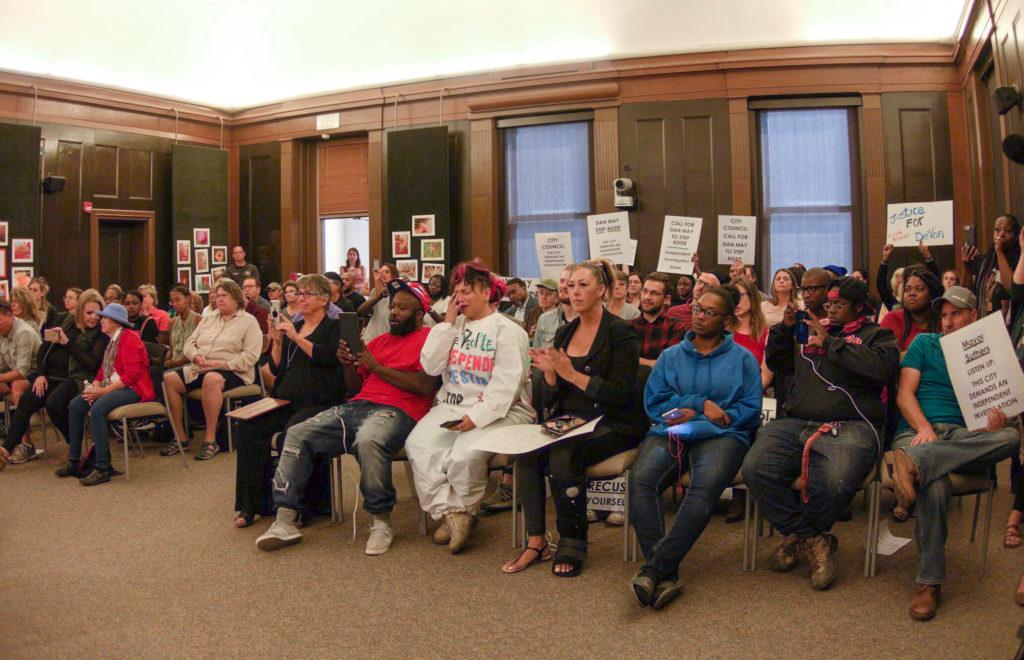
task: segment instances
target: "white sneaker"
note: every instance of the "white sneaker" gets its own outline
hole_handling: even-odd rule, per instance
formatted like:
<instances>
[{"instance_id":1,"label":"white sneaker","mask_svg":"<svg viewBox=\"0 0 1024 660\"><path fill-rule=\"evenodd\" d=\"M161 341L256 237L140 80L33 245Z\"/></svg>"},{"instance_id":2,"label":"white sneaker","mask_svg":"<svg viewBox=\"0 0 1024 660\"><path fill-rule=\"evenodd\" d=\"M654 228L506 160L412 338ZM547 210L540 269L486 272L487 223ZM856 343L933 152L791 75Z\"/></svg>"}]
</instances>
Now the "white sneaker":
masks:
<instances>
[{"instance_id":1,"label":"white sneaker","mask_svg":"<svg viewBox=\"0 0 1024 660\"><path fill-rule=\"evenodd\" d=\"M366 555L375 556L384 554L388 551L393 540L393 532L390 524L386 521L375 517L370 527L370 534L366 546L365 551Z\"/></svg>"},{"instance_id":2,"label":"white sneaker","mask_svg":"<svg viewBox=\"0 0 1024 660\"><path fill-rule=\"evenodd\" d=\"M301 532L294 525L275 520L264 534L256 540L256 546L260 549L266 551L272 551L290 545L297 543L301 540L302 536Z\"/></svg>"}]
</instances>

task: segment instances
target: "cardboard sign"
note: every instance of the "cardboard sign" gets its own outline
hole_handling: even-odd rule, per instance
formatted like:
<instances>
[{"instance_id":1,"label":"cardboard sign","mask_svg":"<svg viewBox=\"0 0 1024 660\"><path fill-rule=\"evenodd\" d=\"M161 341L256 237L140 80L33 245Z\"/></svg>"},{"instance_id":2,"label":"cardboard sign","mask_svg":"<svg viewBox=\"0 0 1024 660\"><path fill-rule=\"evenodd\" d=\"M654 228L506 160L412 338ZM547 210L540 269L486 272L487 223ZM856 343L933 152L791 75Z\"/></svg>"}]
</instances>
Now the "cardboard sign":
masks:
<instances>
[{"instance_id":1,"label":"cardboard sign","mask_svg":"<svg viewBox=\"0 0 1024 660\"><path fill-rule=\"evenodd\" d=\"M563 269L569 264L573 262L571 232L552 232L550 233L536 233L534 237L541 279L551 279L558 280Z\"/></svg>"},{"instance_id":2,"label":"cardboard sign","mask_svg":"<svg viewBox=\"0 0 1024 660\"><path fill-rule=\"evenodd\" d=\"M631 267L635 266L635 262L636 252L638 244L638 240L630 239L629 242L629 250L627 254L627 260L623 264Z\"/></svg>"},{"instance_id":3,"label":"cardboard sign","mask_svg":"<svg viewBox=\"0 0 1024 660\"><path fill-rule=\"evenodd\" d=\"M1001 314L991 314L964 328L942 337L940 341L950 378L967 428L972 431L983 429L987 424L988 410L998 408L1008 417L1021 413L1024 409L1024 373L1017 359Z\"/></svg>"},{"instance_id":4,"label":"cardboard sign","mask_svg":"<svg viewBox=\"0 0 1024 660\"><path fill-rule=\"evenodd\" d=\"M657 270L661 272L683 274L692 274L693 270L692 256L697 251L702 225L702 218L696 217L673 216L665 215L660 253Z\"/></svg>"},{"instance_id":5,"label":"cardboard sign","mask_svg":"<svg viewBox=\"0 0 1024 660\"><path fill-rule=\"evenodd\" d=\"M753 216L741 216L719 215L718 220L718 264L730 264L734 261L738 260L747 265L755 264L756 234L757 219Z\"/></svg>"},{"instance_id":6,"label":"cardboard sign","mask_svg":"<svg viewBox=\"0 0 1024 660\"><path fill-rule=\"evenodd\" d=\"M587 217L590 254L590 259L605 258L615 264L632 263L630 257L630 238L627 212L612 213L593 215Z\"/></svg>"},{"instance_id":7,"label":"cardboard sign","mask_svg":"<svg viewBox=\"0 0 1024 660\"><path fill-rule=\"evenodd\" d=\"M953 245L953 201L933 202L902 204L891 204L887 206L886 242L895 246L918 246L922 240L925 245Z\"/></svg>"},{"instance_id":8,"label":"cardboard sign","mask_svg":"<svg viewBox=\"0 0 1024 660\"><path fill-rule=\"evenodd\" d=\"M777 401L775 398L763 397L762 402L761 421L762 425L769 423L777 418Z\"/></svg>"},{"instance_id":9,"label":"cardboard sign","mask_svg":"<svg viewBox=\"0 0 1024 660\"><path fill-rule=\"evenodd\" d=\"M614 478L589 481L587 489L587 508L590 510L616 512L624 513L626 485L624 475Z\"/></svg>"}]
</instances>

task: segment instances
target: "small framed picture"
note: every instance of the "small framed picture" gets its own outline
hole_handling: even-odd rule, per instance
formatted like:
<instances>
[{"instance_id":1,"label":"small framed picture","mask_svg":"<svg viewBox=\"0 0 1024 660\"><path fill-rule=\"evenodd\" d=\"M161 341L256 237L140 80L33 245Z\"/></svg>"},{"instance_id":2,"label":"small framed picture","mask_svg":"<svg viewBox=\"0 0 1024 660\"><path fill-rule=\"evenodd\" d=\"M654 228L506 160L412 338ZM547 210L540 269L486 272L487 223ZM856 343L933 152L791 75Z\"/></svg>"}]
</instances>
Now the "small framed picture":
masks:
<instances>
[{"instance_id":1,"label":"small framed picture","mask_svg":"<svg viewBox=\"0 0 1024 660\"><path fill-rule=\"evenodd\" d=\"M13 252L11 263L32 263L34 260L34 239L20 238L11 239L11 248Z\"/></svg>"},{"instance_id":2,"label":"small framed picture","mask_svg":"<svg viewBox=\"0 0 1024 660\"><path fill-rule=\"evenodd\" d=\"M0 245L4 246L8 246L8 239L9 223L6 221L0 221Z\"/></svg>"},{"instance_id":3,"label":"small framed picture","mask_svg":"<svg viewBox=\"0 0 1024 660\"><path fill-rule=\"evenodd\" d=\"M403 259L395 261L398 269L400 277L405 280L411 282L417 281L417 277L419 273L419 262L415 259Z\"/></svg>"},{"instance_id":4,"label":"small framed picture","mask_svg":"<svg viewBox=\"0 0 1024 660\"><path fill-rule=\"evenodd\" d=\"M177 283L192 291L191 272L190 268L186 267L182 268L180 266L177 270Z\"/></svg>"},{"instance_id":5,"label":"small framed picture","mask_svg":"<svg viewBox=\"0 0 1024 660\"><path fill-rule=\"evenodd\" d=\"M5 249L0 249L0 277L6 278L7 268L7 249L3 248Z\"/></svg>"},{"instance_id":6,"label":"small framed picture","mask_svg":"<svg viewBox=\"0 0 1024 660\"><path fill-rule=\"evenodd\" d=\"M12 267L11 274L11 279L15 281L15 285L18 286L19 279L27 278L25 281L27 286L27 281L34 277L34 268L30 266L26 267L23 266L19 267Z\"/></svg>"},{"instance_id":7,"label":"small framed picture","mask_svg":"<svg viewBox=\"0 0 1024 660\"><path fill-rule=\"evenodd\" d=\"M444 261L444 239L424 239L420 241L421 249L420 259L426 261Z\"/></svg>"},{"instance_id":8,"label":"small framed picture","mask_svg":"<svg viewBox=\"0 0 1024 660\"><path fill-rule=\"evenodd\" d=\"M196 274L195 279L195 289L196 293L204 294L209 293L212 286L212 276L208 273L203 274Z\"/></svg>"},{"instance_id":9,"label":"small framed picture","mask_svg":"<svg viewBox=\"0 0 1024 660\"><path fill-rule=\"evenodd\" d=\"M203 247L210 248L210 232L209 228L193 228L193 243L196 248Z\"/></svg>"},{"instance_id":10,"label":"small framed picture","mask_svg":"<svg viewBox=\"0 0 1024 660\"><path fill-rule=\"evenodd\" d=\"M435 215L431 214L427 215L416 215L412 216L412 235L418 237L427 237L435 235Z\"/></svg>"},{"instance_id":11,"label":"small framed picture","mask_svg":"<svg viewBox=\"0 0 1024 660\"><path fill-rule=\"evenodd\" d=\"M209 273L210 269L209 254L209 248L198 248L194 250L195 254L195 273Z\"/></svg>"},{"instance_id":12,"label":"small framed picture","mask_svg":"<svg viewBox=\"0 0 1024 660\"><path fill-rule=\"evenodd\" d=\"M0 280L0 299L9 300L9 284L8 280Z\"/></svg>"},{"instance_id":13,"label":"small framed picture","mask_svg":"<svg viewBox=\"0 0 1024 660\"><path fill-rule=\"evenodd\" d=\"M442 277L445 273L445 263L426 263L425 261L422 265L422 275L421 282L428 283L431 278L436 275L441 275Z\"/></svg>"},{"instance_id":14,"label":"small framed picture","mask_svg":"<svg viewBox=\"0 0 1024 660\"><path fill-rule=\"evenodd\" d=\"M177 252L177 265L186 265L191 264L191 242L188 240L176 240Z\"/></svg>"},{"instance_id":15,"label":"small framed picture","mask_svg":"<svg viewBox=\"0 0 1024 660\"><path fill-rule=\"evenodd\" d=\"M410 232L407 231L403 232L392 232L392 255L396 258L407 258L411 256L411 241Z\"/></svg>"},{"instance_id":16,"label":"small framed picture","mask_svg":"<svg viewBox=\"0 0 1024 660\"><path fill-rule=\"evenodd\" d=\"M227 265L227 246L212 246L211 265Z\"/></svg>"}]
</instances>

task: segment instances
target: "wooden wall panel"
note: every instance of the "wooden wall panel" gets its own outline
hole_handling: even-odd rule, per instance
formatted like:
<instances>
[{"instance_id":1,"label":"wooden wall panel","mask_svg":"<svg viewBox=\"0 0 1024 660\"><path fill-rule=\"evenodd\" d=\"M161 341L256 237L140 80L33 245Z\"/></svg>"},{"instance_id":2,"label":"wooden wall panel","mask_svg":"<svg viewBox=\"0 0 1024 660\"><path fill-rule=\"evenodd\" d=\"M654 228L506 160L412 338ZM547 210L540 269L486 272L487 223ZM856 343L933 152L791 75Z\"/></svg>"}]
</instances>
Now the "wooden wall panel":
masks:
<instances>
[{"instance_id":1,"label":"wooden wall panel","mask_svg":"<svg viewBox=\"0 0 1024 660\"><path fill-rule=\"evenodd\" d=\"M665 214L702 217L704 221L699 250L702 262L713 269L716 258L717 214L733 212L729 103L724 99L710 101L688 101L661 103L626 104L620 108L619 135L621 174L637 182L638 210L630 214L632 237L639 241L636 265L642 271L653 271L657 265Z\"/></svg>"},{"instance_id":2,"label":"wooden wall panel","mask_svg":"<svg viewBox=\"0 0 1024 660\"><path fill-rule=\"evenodd\" d=\"M618 108L603 108L594 111L593 128L593 158L595 209L596 213L614 212L614 180L619 177L619 163Z\"/></svg>"},{"instance_id":3,"label":"wooden wall panel","mask_svg":"<svg viewBox=\"0 0 1024 660\"><path fill-rule=\"evenodd\" d=\"M95 152L93 163L93 174L94 196L103 199L116 199L119 195L119 148L115 146L98 144L93 147Z\"/></svg>"},{"instance_id":4,"label":"wooden wall panel","mask_svg":"<svg viewBox=\"0 0 1024 660\"><path fill-rule=\"evenodd\" d=\"M248 259L259 268L264 285L272 281L282 281L280 244L281 222L281 185L280 142L241 146L239 153L240 170L239 175L239 243L246 248Z\"/></svg>"},{"instance_id":5,"label":"wooden wall panel","mask_svg":"<svg viewBox=\"0 0 1024 660\"><path fill-rule=\"evenodd\" d=\"M341 140L318 143L318 203L320 216L366 214L369 208L368 159L368 141L364 138L352 138Z\"/></svg>"},{"instance_id":6,"label":"wooden wall panel","mask_svg":"<svg viewBox=\"0 0 1024 660\"><path fill-rule=\"evenodd\" d=\"M138 200L151 200L153 195L153 154L151 150L139 149L126 149L124 155L128 161L128 194L131 199Z\"/></svg>"},{"instance_id":7,"label":"wooden wall panel","mask_svg":"<svg viewBox=\"0 0 1024 660\"><path fill-rule=\"evenodd\" d=\"M499 242L500 238L498 205L500 180L498 165L500 160L497 130L493 119L472 121L471 134L470 161L472 198L470 223L472 227L471 253L496 269L499 262Z\"/></svg>"}]
</instances>

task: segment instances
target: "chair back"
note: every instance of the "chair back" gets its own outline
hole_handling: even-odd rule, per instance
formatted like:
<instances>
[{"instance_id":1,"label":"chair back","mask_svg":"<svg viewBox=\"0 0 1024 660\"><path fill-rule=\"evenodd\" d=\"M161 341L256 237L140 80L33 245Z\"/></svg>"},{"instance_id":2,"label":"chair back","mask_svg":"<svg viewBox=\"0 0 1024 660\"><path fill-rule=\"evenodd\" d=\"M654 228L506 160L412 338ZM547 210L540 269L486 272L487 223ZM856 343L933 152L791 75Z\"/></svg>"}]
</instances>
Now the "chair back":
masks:
<instances>
[{"instance_id":1,"label":"chair back","mask_svg":"<svg viewBox=\"0 0 1024 660\"><path fill-rule=\"evenodd\" d=\"M150 342L143 342L149 359L150 373L154 390L159 391L165 369L164 365L169 348L162 344Z\"/></svg>"}]
</instances>

